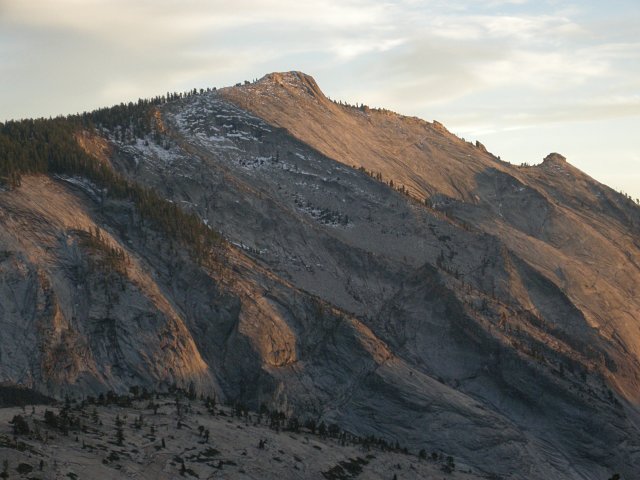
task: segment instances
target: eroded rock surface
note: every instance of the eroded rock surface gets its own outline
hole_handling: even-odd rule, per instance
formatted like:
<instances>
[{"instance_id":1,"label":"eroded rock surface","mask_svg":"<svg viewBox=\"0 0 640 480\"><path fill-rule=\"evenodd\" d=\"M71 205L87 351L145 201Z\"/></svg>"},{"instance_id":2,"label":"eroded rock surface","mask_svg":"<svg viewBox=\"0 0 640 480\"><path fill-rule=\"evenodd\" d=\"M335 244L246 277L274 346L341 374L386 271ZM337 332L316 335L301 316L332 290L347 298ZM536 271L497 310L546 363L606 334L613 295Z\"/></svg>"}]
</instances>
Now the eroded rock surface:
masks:
<instances>
[{"instance_id":1,"label":"eroded rock surface","mask_svg":"<svg viewBox=\"0 0 640 480\"><path fill-rule=\"evenodd\" d=\"M157 135L126 142L104 129L100 137L78 134L82 148L133 180L153 188L222 233L228 241L220 268L203 267L136 217L135 209L125 201L106 200L86 181L76 178L27 177L17 190L0 192L1 379L26 384L52 395L126 390L134 384L161 389L174 384L259 408L260 404L336 423L357 434L382 436L416 449L443 450L480 472L511 478L607 478L617 471L628 476L640 470L638 419L640 359L640 248L636 239L640 224L640 208L576 169L559 154L551 154L537 167L516 167L449 133L442 125L374 109L348 107L327 100L312 78L298 72L268 75L256 83L184 98L156 107ZM108 261L109 247L124 254L122 263Z\"/></svg>"}]
</instances>

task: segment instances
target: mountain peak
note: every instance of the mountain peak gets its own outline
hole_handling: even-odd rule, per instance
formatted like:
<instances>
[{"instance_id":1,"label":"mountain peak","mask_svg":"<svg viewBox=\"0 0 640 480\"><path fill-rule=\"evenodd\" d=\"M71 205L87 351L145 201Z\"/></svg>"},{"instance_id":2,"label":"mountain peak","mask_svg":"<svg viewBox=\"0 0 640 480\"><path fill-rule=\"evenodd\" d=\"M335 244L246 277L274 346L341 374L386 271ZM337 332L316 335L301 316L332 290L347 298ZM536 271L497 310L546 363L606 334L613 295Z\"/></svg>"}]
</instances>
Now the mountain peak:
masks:
<instances>
[{"instance_id":1,"label":"mountain peak","mask_svg":"<svg viewBox=\"0 0 640 480\"><path fill-rule=\"evenodd\" d=\"M313 77L300 71L289 71L287 72L273 72L266 75L259 80L257 84L267 84L279 86L289 90L291 89L302 90L313 97L324 98L324 95Z\"/></svg>"},{"instance_id":2,"label":"mountain peak","mask_svg":"<svg viewBox=\"0 0 640 480\"><path fill-rule=\"evenodd\" d=\"M403 471L420 478L420 465L453 470L452 461L421 462L419 450L442 452L471 473L453 472L450 478L507 478L525 480L609 478L615 470L625 478L636 478L640 463L633 446L640 444L640 341L637 314L640 310L640 249L637 239L640 211L626 199L591 179L554 152L537 168L511 165L447 131L443 125L328 99L309 75L294 71L268 74L260 80L205 93L196 91L87 113L79 117L8 123L0 129L0 312L0 382L22 383L59 398L114 392L144 406L140 390L161 394L174 385L188 411L190 393L216 396L221 404L241 401L243 406L287 413L274 426L313 436L293 418L310 418L364 439L376 435L370 446L404 445ZM368 444L356 440L339 455L322 447L321 463L298 462L291 450L306 458L315 445L290 442L278 468L258 470L240 452L250 444L228 435L236 467L269 480L279 479L299 463L307 471L335 478L346 468L371 478L387 460L380 457L333 463ZM11 436L9 421L19 410L0 411L0 436ZM162 456L150 459L149 468L176 477ZM197 474L210 476L216 467L200 461ZM141 436L127 427L127 444ZM177 436L168 447L186 450ZM107 421L117 413L104 404ZM44 474L67 473L63 465ZM36 418L23 418L31 430ZM31 450L32 439L19 434ZM0 405L6 391L0 383Z\"/></svg>"},{"instance_id":3,"label":"mountain peak","mask_svg":"<svg viewBox=\"0 0 640 480\"><path fill-rule=\"evenodd\" d=\"M567 162L566 157L558 153L554 152L552 152L544 158L543 163L548 164L566 164Z\"/></svg>"}]
</instances>

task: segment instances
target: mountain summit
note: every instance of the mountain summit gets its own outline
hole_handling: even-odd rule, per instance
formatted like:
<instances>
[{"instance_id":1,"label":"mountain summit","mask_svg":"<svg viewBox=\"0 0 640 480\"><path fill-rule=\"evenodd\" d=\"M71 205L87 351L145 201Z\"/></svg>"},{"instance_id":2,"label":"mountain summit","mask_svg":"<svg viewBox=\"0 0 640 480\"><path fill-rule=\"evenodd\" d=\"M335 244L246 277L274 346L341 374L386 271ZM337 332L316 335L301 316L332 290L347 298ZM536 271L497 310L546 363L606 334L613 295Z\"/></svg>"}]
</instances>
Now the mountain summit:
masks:
<instances>
[{"instance_id":1,"label":"mountain summit","mask_svg":"<svg viewBox=\"0 0 640 480\"><path fill-rule=\"evenodd\" d=\"M268 74L261 78L255 85L261 88L268 89L271 87L278 87L287 90L294 95L301 93L319 99L327 99L317 84L314 78L300 71L292 71L290 72L276 72Z\"/></svg>"},{"instance_id":2,"label":"mountain summit","mask_svg":"<svg viewBox=\"0 0 640 480\"><path fill-rule=\"evenodd\" d=\"M640 410L640 207L586 175L554 152L538 166L512 166L481 146L457 137L439 123L329 100L311 77L300 72L271 73L254 83L157 97L63 119L15 122L0 125L0 333L0 381L23 385L55 397L97 395L143 387L151 391L172 391L176 388L257 410L261 408L312 425L336 425L331 431L403 445L409 453L433 452L436 458L450 457L473 478L603 479L617 472L630 479L640 468L638 422Z\"/></svg>"}]
</instances>

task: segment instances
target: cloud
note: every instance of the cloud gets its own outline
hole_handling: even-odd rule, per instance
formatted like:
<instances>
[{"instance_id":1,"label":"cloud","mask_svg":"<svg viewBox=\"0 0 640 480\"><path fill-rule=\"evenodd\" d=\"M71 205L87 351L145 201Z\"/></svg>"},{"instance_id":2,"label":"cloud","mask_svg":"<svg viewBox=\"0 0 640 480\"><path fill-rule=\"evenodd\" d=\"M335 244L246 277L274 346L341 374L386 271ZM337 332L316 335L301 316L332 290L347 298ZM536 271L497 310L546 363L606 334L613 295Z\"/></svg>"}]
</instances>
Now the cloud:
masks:
<instances>
[{"instance_id":1,"label":"cloud","mask_svg":"<svg viewBox=\"0 0 640 480\"><path fill-rule=\"evenodd\" d=\"M527 1L468 2L477 10L451 8L443 3L405 0L393 3L353 0L349 1L319 0L310 9L309 2L240 0L233 2L194 0L133 1L129 0L29 0L4 0L0 26L21 30L17 37L49 36L59 45L58 54L44 44L44 55L56 59L64 70L78 71L78 59L103 76L94 75L93 82L111 86L97 89L106 93L135 92L163 77L175 83L197 82L235 69L240 77L250 73L259 76L256 67L271 63L278 66L284 58L321 58L324 63L319 70L331 66L345 68L350 61L362 75L358 87L374 78L385 77L387 96L393 101L405 101L425 106L504 86L539 89L565 88L611 73L610 59L619 53L616 46L603 44L580 49L578 40L588 35L585 28L576 21L561 15L512 12L508 14L487 14L486 9L508 6L522 8ZM42 74L42 69L23 59L23 74ZM25 39L13 38L16 51ZM364 90L383 85L373 80ZM374 95L384 101L385 94ZM127 88L112 87L127 83Z\"/></svg>"},{"instance_id":2,"label":"cloud","mask_svg":"<svg viewBox=\"0 0 640 480\"><path fill-rule=\"evenodd\" d=\"M303 69L314 75L331 97L391 108L409 114L451 121L453 130L502 133L570 123L638 117L637 93L640 89L640 42L636 32L640 14L632 1L613 9L596 3L568 4L556 1L496 0L458 3L441 0L318 0L314 2L287 0L237 0L233 2L209 0L0 0L0 116L6 118L73 112L172 90L230 84L276 70Z\"/></svg>"},{"instance_id":3,"label":"cloud","mask_svg":"<svg viewBox=\"0 0 640 480\"><path fill-rule=\"evenodd\" d=\"M580 103L546 105L536 109L508 112L498 108L493 109L489 112L485 111L450 115L449 121L455 125L456 131L468 136L475 137L499 133L564 124L607 122L607 120L640 117L640 97L634 96L624 99L620 98L612 101L596 104L584 102Z\"/></svg>"},{"instance_id":4,"label":"cloud","mask_svg":"<svg viewBox=\"0 0 640 480\"><path fill-rule=\"evenodd\" d=\"M211 29L230 29L249 25L302 23L308 26L321 25L326 28L340 28L363 27L378 21L384 7L369 3L354 1L319 0L313 3L315 7L312 15L307 4L293 0L273 1L239 0L232 2L197 0L176 1L172 0L146 1L116 0L32 0L28 2L17 0L5 1L4 21L15 24L61 28L84 32L91 35L107 37L111 40L127 40L141 36L147 38L153 37L160 42L177 38L194 36Z\"/></svg>"},{"instance_id":5,"label":"cloud","mask_svg":"<svg viewBox=\"0 0 640 480\"><path fill-rule=\"evenodd\" d=\"M549 15L499 15L461 15L436 17L430 21L431 25L430 32L436 36L459 40L487 40L505 38L514 41L526 41L536 44L547 43L554 39L576 36L585 33L579 25L567 18Z\"/></svg>"},{"instance_id":6,"label":"cloud","mask_svg":"<svg viewBox=\"0 0 640 480\"><path fill-rule=\"evenodd\" d=\"M384 20L386 5L359 1L318 0L311 15L308 4L290 0L277 2L240 0L232 3L217 1L186 1L60 0L53 2L46 0L4 0L1 5L0 34L6 37L0 59L2 77L0 84L13 92L10 99L0 97L3 115L15 116L21 105L13 99L22 96L38 94L38 86L54 94L54 98L45 98L34 114L51 114L54 107L63 113L80 105L97 106L96 100L111 102L123 100L116 95L146 96L162 91L214 84L216 79L233 83L240 79L262 75L270 65L283 65L283 60L302 57L331 59L333 63L340 64L370 52L383 52L401 43L403 38L389 34ZM96 94L89 103L83 91L88 84ZM36 102L26 101L21 106L31 108ZM70 98L69 92L75 90L80 94ZM81 83L80 88L72 87L72 83Z\"/></svg>"}]
</instances>

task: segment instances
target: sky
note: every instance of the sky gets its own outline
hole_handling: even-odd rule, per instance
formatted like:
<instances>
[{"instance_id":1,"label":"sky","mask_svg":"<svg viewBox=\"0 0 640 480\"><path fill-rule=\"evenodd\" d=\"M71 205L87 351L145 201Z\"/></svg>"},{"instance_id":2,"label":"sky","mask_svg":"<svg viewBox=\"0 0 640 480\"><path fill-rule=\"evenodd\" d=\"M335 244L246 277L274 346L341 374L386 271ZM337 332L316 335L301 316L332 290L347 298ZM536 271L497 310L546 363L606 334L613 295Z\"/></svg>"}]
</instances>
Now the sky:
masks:
<instances>
[{"instance_id":1,"label":"sky","mask_svg":"<svg viewBox=\"0 0 640 480\"><path fill-rule=\"evenodd\" d=\"M578 1L548 0L386 0L276 0L0 0L0 120L68 114L163 93L212 86L220 87L255 79L274 71L300 70L313 76L328 97L365 104L441 122L450 130L467 140L480 140L491 152L512 163L538 163L550 152L560 152L574 165L613 188L640 198L640 0Z\"/></svg>"}]
</instances>

